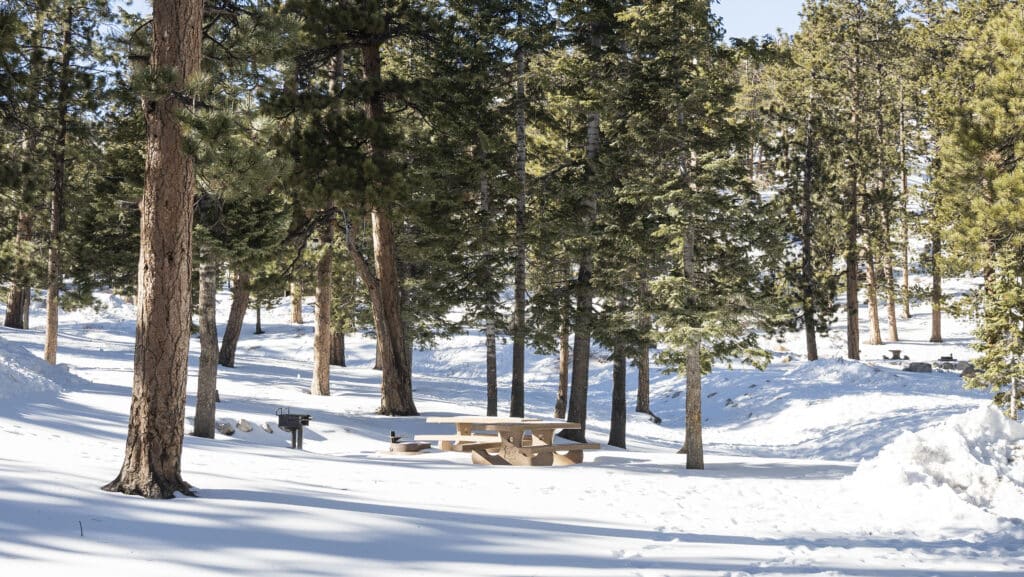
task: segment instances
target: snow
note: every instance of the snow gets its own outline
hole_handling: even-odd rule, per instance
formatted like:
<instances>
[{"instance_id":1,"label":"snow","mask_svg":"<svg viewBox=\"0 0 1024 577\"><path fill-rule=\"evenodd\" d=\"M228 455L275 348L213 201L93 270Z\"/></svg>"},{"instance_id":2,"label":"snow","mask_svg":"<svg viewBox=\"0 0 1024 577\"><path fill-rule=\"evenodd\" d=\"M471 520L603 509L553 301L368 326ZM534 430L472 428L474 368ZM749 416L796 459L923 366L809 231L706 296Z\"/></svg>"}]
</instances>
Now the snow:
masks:
<instances>
[{"instance_id":1,"label":"snow","mask_svg":"<svg viewBox=\"0 0 1024 577\"><path fill-rule=\"evenodd\" d=\"M297 575L328 576L639 576L689 575L946 576L1024 574L1024 428L1001 417L984 392L965 391L956 372L910 373L881 356L898 347L915 361L972 357L968 324L945 318L946 343L928 344L928 311L923 306L899 326L903 342L863 348L864 362L842 360L842 338L823 339L821 362L802 361L802 334L767 343L777 350L768 369L717 367L704 383L706 470L687 470L675 450L682 444L684 386L679 376L652 372L652 409L665 420L658 426L642 415L630 415L627 451L604 447L576 466L521 468L475 466L466 454L431 451L412 456L387 453L387 434L449 433L447 426L424 423L425 416L484 413L484 339L476 333L454 337L415 355L415 396L421 417L393 418L376 415L380 374L373 370L374 342L358 335L348 336L349 367L332 369L332 396L310 396L312 325L289 325L287 305L263 313L264 335L254 336L250 313L238 348L236 368L220 368L218 420L253 423L254 429L212 439L185 437L182 471L199 496L154 502L98 490L120 470L131 394L134 308L118 297L102 294L103 307L62 314L58 367L41 362L43 331L0 329L0 563L3 576L25 573L102 577L132 573L149 576ZM527 359L527 414L549 417L557 379L556 359L530 353ZM609 425L611 367L596 354L592 363L588 440L604 442ZM314 416L301 452L288 448L289 435L263 429L281 406ZM512 345L498 344L502 411L506 411ZM187 415L192 418L198 345L193 339ZM226 320L230 296L220 296L218 318ZM33 309L32 327L42 326L42 311Z\"/></svg>"}]
</instances>

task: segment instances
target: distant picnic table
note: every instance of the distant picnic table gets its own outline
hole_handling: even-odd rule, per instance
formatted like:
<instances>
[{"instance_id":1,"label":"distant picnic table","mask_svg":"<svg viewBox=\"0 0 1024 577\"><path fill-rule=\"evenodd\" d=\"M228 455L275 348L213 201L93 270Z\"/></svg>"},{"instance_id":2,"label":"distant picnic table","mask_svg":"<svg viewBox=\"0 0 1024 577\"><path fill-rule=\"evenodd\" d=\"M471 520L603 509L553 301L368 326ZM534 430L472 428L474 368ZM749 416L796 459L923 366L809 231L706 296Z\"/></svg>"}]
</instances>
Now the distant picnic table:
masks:
<instances>
[{"instance_id":1,"label":"distant picnic table","mask_svg":"<svg viewBox=\"0 0 1024 577\"><path fill-rule=\"evenodd\" d=\"M593 443L555 442L555 434L561 430L582 428L579 423L528 418L467 416L427 417L426 423L454 424L455 433L448 435L416 435L415 440L437 441L441 450L472 453L472 462L480 464L530 466L568 465L582 462L584 450L600 449L600 444Z\"/></svg>"}]
</instances>

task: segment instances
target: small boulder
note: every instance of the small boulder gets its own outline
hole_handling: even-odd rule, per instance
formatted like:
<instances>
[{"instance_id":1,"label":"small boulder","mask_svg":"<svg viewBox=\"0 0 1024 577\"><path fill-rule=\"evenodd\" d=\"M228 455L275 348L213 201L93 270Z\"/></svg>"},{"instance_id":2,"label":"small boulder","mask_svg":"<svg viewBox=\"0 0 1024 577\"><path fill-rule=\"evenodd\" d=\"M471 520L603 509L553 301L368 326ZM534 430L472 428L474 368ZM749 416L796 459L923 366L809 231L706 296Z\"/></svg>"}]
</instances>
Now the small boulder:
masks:
<instances>
[{"instance_id":1,"label":"small boulder","mask_svg":"<svg viewBox=\"0 0 1024 577\"><path fill-rule=\"evenodd\" d=\"M226 421L221 421L216 424L217 431L226 436L231 436L235 433L235 429L233 425L230 420L224 420Z\"/></svg>"}]
</instances>

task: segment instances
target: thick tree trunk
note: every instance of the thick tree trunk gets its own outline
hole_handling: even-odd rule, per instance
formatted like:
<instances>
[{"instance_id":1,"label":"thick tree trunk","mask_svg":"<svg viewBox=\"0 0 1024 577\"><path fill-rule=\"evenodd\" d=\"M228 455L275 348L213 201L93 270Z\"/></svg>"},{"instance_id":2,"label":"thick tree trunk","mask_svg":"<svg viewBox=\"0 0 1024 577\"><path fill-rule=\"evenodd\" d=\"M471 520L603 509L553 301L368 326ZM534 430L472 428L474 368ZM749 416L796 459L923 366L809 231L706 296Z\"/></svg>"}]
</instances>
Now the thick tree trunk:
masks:
<instances>
[{"instance_id":1,"label":"thick tree trunk","mask_svg":"<svg viewBox=\"0 0 1024 577\"><path fill-rule=\"evenodd\" d=\"M27 286L21 286L17 283L26 275L24 271L16 270L13 275L16 280L9 290L4 323L4 327L19 329L29 329L29 312L31 304L31 289ZM23 245L30 240L32 227L31 215L26 211L19 211L15 241L16 251L24 250Z\"/></svg>"},{"instance_id":2,"label":"thick tree trunk","mask_svg":"<svg viewBox=\"0 0 1024 577\"><path fill-rule=\"evenodd\" d=\"M590 342L592 327L593 290L591 285L593 261L592 251L587 245L582 252L579 263L575 290L577 311L573 345L572 373L568 409L568 421L581 424L581 429L564 431L561 436L579 442L585 442L589 378ZM594 111L588 115L586 150L585 155L591 175L595 169L600 149L600 115ZM585 234L590 235L597 216L597 197L591 197L584 200L580 207Z\"/></svg>"},{"instance_id":3,"label":"thick tree trunk","mask_svg":"<svg viewBox=\"0 0 1024 577\"><path fill-rule=\"evenodd\" d=\"M395 416L409 416L418 414L413 400L409 358L406 358L407 352L401 309L400 281L398 276L393 227L390 218L379 209L375 209L372 214L374 246L374 260L379 284L380 306L378 337L380 345L382 376L382 397L378 413Z\"/></svg>"},{"instance_id":4,"label":"thick tree trunk","mask_svg":"<svg viewBox=\"0 0 1024 577\"><path fill-rule=\"evenodd\" d=\"M516 196L515 225L514 302L512 324L513 347L510 416L519 418L524 415L525 390L524 385L525 360L526 320L526 233L525 228L527 192L526 155L526 105L525 82L527 56L524 48L520 47L516 52L517 71L516 90L516 172L518 184Z\"/></svg>"},{"instance_id":5,"label":"thick tree trunk","mask_svg":"<svg viewBox=\"0 0 1024 577\"><path fill-rule=\"evenodd\" d=\"M570 332L567 317L567 311L564 312L562 322L559 329L559 356L558 385L554 413L554 417L563 420L566 416L570 363L571 363L569 342Z\"/></svg>"},{"instance_id":6,"label":"thick tree trunk","mask_svg":"<svg viewBox=\"0 0 1024 577\"><path fill-rule=\"evenodd\" d=\"M291 298L291 322L295 324L303 324L302 305L303 307L303 287L301 283L296 282L292 282L290 286Z\"/></svg>"},{"instance_id":7,"label":"thick tree trunk","mask_svg":"<svg viewBox=\"0 0 1024 577\"><path fill-rule=\"evenodd\" d=\"M251 293L250 276L249 272L235 272L232 290L232 303L221 344L219 355L219 362L223 367L235 367L235 355L250 297Z\"/></svg>"},{"instance_id":8,"label":"thick tree trunk","mask_svg":"<svg viewBox=\"0 0 1024 577\"><path fill-rule=\"evenodd\" d=\"M704 469L702 434L701 343L698 327L694 327L694 333L685 346L686 413L684 446L681 451L687 454L686 469ZM686 232L684 251L684 277L690 282L696 282L696 259L695 250L696 236L694 228L689 228Z\"/></svg>"},{"instance_id":9,"label":"thick tree trunk","mask_svg":"<svg viewBox=\"0 0 1024 577\"><path fill-rule=\"evenodd\" d=\"M860 355L858 281L859 253L858 241L859 232L858 191L859 187L856 175L853 175L846 199L847 208L846 239L847 243L845 256L846 268L846 307L847 329L847 357L854 360L858 360Z\"/></svg>"},{"instance_id":10,"label":"thick tree trunk","mask_svg":"<svg viewBox=\"0 0 1024 577\"><path fill-rule=\"evenodd\" d=\"M198 375L198 383L193 434L200 437L213 438L215 433L217 387L218 343L216 317L217 265L200 255L202 261L199 266L199 291L198 300L200 352Z\"/></svg>"},{"instance_id":11,"label":"thick tree trunk","mask_svg":"<svg viewBox=\"0 0 1024 577\"><path fill-rule=\"evenodd\" d=\"M876 345L882 344L880 329L880 323L878 301L878 277L874 251L869 249L866 255L866 286L868 295L869 319L870 332L867 344Z\"/></svg>"},{"instance_id":12,"label":"thick tree trunk","mask_svg":"<svg viewBox=\"0 0 1024 577\"><path fill-rule=\"evenodd\" d=\"M145 102L147 126L146 178L141 206L138 314L134 376L124 463L120 473L103 489L152 498L171 498L178 492L191 495L191 486L180 477L190 330L190 286L194 177L193 160L185 151L179 117L181 94L200 67L203 1L199 0L153 0L151 68L171 72L172 84L166 94Z\"/></svg>"},{"instance_id":13,"label":"thick tree trunk","mask_svg":"<svg viewBox=\"0 0 1024 577\"><path fill-rule=\"evenodd\" d=\"M311 394L325 396L330 395L330 360L333 331L331 318L332 298L332 282L333 252L331 247L334 231L334 218L330 217L324 226L322 242L323 248L316 269L313 359L313 378L311 386ZM334 208L328 205L328 210Z\"/></svg>"},{"instance_id":14,"label":"thick tree trunk","mask_svg":"<svg viewBox=\"0 0 1024 577\"><path fill-rule=\"evenodd\" d=\"M4 326L9 328L22 329L29 329L28 314L31 303L31 290L26 287L13 286L9 291Z\"/></svg>"},{"instance_id":15,"label":"thick tree trunk","mask_svg":"<svg viewBox=\"0 0 1024 577\"><path fill-rule=\"evenodd\" d=\"M401 280L399 276L395 237L391 214L387 206L374 206L371 211L374 263L379 308L374 311L382 373L381 404L378 413L395 416L418 415L413 399L411 377L411 359L407 358L407 351L402 313ZM385 116L384 97L381 87L381 56L379 43L373 41L362 47L363 77L374 88L368 91L365 103L365 116L370 123L382 122ZM371 138L369 153L372 159L382 158L386 151L377 139Z\"/></svg>"},{"instance_id":16,"label":"thick tree trunk","mask_svg":"<svg viewBox=\"0 0 1024 577\"><path fill-rule=\"evenodd\" d=\"M332 332L332 339L330 355L330 364L334 366L346 367L345 348L345 334L343 329L339 327L336 327Z\"/></svg>"},{"instance_id":17,"label":"thick tree trunk","mask_svg":"<svg viewBox=\"0 0 1024 577\"><path fill-rule=\"evenodd\" d=\"M648 347L646 343L642 343L638 354L636 360L638 370L637 387L637 395L636 412L648 414L652 414L650 406L650 356Z\"/></svg>"},{"instance_id":18,"label":"thick tree trunk","mask_svg":"<svg viewBox=\"0 0 1024 577\"><path fill-rule=\"evenodd\" d=\"M626 448L626 423L627 419L626 400L626 358L621 346L616 346L613 355L613 376L611 400L612 400L609 438L608 445L622 448Z\"/></svg>"},{"instance_id":19,"label":"thick tree trunk","mask_svg":"<svg viewBox=\"0 0 1024 577\"><path fill-rule=\"evenodd\" d=\"M487 416L497 416L498 412L498 395L495 328L493 321L488 321L485 330L486 364L486 378L487 388L486 392L487 406Z\"/></svg>"},{"instance_id":20,"label":"thick tree trunk","mask_svg":"<svg viewBox=\"0 0 1024 577\"><path fill-rule=\"evenodd\" d=\"M652 323L651 316L647 313L649 298L649 284L646 277L642 276L640 282L639 296L642 319L639 323L639 328L641 335L638 353L635 360L638 370L636 412L649 414L653 417L656 423L661 421L651 413L650 402L650 345L649 336L652 330Z\"/></svg>"},{"instance_id":21,"label":"thick tree trunk","mask_svg":"<svg viewBox=\"0 0 1024 577\"><path fill-rule=\"evenodd\" d=\"M943 342L941 325L942 317L942 277L939 262L939 255L941 251L941 234L935 233L932 238L932 250L931 254L932 276L931 299L931 331L930 342Z\"/></svg>"}]
</instances>

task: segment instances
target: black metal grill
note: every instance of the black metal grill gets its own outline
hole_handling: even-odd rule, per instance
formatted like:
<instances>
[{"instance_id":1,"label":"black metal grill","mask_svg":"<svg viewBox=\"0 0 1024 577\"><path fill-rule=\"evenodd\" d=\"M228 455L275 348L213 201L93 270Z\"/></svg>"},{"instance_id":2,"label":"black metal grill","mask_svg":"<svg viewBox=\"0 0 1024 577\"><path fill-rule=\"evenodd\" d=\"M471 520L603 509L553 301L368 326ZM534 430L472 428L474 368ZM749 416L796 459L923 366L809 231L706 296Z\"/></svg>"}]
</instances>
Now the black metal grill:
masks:
<instances>
[{"instance_id":1,"label":"black metal grill","mask_svg":"<svg viewBox=\"0 0 1024 577\"><path fill-rule=\"evenodd\" d=\"M307 414L293 414L285 409L278 409L277 411L279 428L292 433L292 448L301 450L303 438L303 427L309 425L311 416Z\"/></svg>"}]
</instances>

